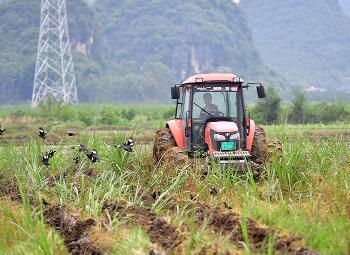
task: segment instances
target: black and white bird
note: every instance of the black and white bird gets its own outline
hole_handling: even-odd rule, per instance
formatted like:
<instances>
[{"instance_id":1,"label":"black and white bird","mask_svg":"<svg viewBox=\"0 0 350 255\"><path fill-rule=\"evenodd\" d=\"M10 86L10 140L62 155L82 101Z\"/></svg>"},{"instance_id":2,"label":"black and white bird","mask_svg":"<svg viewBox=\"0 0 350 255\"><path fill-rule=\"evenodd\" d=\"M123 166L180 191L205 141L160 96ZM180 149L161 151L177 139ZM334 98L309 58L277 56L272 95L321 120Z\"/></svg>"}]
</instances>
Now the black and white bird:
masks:
<instances>
[{"instance_id":1,"label":"black and white bird","mask_svg":"<svg viewBox=\"0 0 350 255\"><path fill-rule=\"evenodd\" d=\"M97 152L93 150L91 151L90 152L86 154L87 158L93 163L98 162L100 160L98 156L97 157Z\"/></svg>"},{"instance_id":2,"label":"black and white bird","mask_svg":"<svg viewBox=\"0 0 350 255\"><path fill-rule=\"evenodd\" d=\"M81 157L74 157L73 159L75 162L75 164L79 164L80 158Z\"/></svg>"},{"instance_id":3,"label":"black and white bird","mask_svg":"<svg viewBox=\"0 0 350 255\"><path fill-rule=\"evenodd\" d=\"M50 158L52 158L56 152L57 151L50 150L47 154L49 157Z\"/></svg>"},{"instance_id":4,"label":"black and white bird","mask_svg":"<svg viewBox=\"0 0 350 255\"><path fill-rule=\"evenodd\" d=\"M76 136L76 134L72 132L68 132L67 130L66 134L70 137Z\"/></svg>"},{"instance_id":5,"label":"black and white bird","mask_svg":"<svg viewBox=\"0 0 350 255\"><path fill-rule=\"evenodd\" d=\"M122 148L126 151L130 153L133 152L134 143L132 138L130 138L121 146L119 145L115 145L116 148Z\"/></svg>"},{"instance_id":6,"label":"black and white bird","mask_svg":"<svg viewBox=\"0 0 350 255\"><path fill-rule=\"evenodd\" d=\"M211 187L210 190L209 189L211 195L216 196L218 193L217 189L215 187Z\"/></svg>"},{"instance_id":7,"label":"black and white bird","mask_svg":"<svg viewBox=\"0 0 350 255\"><path fill-rule=\"evenodd\" d=\"M45 139L47 134L48 134L47 130L46 132L41 126L38 131L40 132L38 134L40 138Z\"/></svg>"},{"instance_id":8,"label":"black and white bird","mask_svg":"<svg viewBox=\"0 0 350 255\"><path fill-rule=\"evenodd\" d=\"M3 134L6 130L7 129L1 128L1 124L0 126L0 135L4 135Z\"/></svg>"},{"instance_id":9,"label":"black and white bird","mask_svg":"<svg viewBox=\"0 0 350 255\"><path fill-rule=\"evenodd\" d=\"M51 164L49 162L50 158L48 154L45 154L42 159L42 161L43 165L48 166Z\"/></svg>"},{"instance_id":10,"label":"black and white bird","mask_svg":"<svg viewBox=\"0 0 350 255\"><path fill-rule=\"evenodd\" d=\"M123 149L128 152L130 153L134 151L133 150L134 144L133 139L129 138L127 142L125 143L123 143Z\"/></svg>"}]
</instances>

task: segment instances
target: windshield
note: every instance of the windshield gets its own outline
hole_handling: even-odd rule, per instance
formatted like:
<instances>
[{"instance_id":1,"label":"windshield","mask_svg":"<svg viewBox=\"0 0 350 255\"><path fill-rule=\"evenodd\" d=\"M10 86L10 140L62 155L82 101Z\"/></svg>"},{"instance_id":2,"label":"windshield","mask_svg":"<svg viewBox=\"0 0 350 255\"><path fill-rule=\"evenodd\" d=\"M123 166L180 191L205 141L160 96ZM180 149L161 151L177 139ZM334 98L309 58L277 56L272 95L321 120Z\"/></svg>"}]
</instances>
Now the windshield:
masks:
<instances>
[{"instance_id":1,"label":"windshield","mask_svg":"<svg viewBox=\"0 0 350 255\"><path fill-rule=\"evenodd\" d=\"M232 118L236 118L237 116L236 92L201 92L197 91L194 95L193 102L194 103L193 110L193 120L205 120L209 118L225 117Z\"/></svg>"}]
</instances>

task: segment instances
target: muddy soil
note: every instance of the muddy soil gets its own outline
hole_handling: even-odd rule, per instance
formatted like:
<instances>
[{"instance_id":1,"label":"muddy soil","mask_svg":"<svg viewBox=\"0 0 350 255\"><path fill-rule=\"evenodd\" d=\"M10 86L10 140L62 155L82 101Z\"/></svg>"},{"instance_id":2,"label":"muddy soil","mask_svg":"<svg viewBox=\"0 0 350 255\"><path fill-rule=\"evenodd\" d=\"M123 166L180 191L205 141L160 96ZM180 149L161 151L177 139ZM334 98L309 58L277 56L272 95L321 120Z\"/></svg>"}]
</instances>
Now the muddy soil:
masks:
<instances>
[{"instance_id":1,"label":"muddy soil","mask_svg":"<svg viewBox=\"0 0 350 255\"><path fill-rule=\"evenodd\" d=\"M129 218L127 225L139 225L148 235L152 243L154 243L160 246L166 250L173 250L179 247L183 240L183 238L177 228L166 221L160 218L154 213L150 209L141 207L127 207L123 204L107 203L103 206L103 210L107 210L110 215L115 215L115 213L119 213L123 217Z\"/></svg>"},{"instance_id":2,"label":"muddy soil","mask_svg":"<svg viewBox=\"0 0 350 255\"><path fill-rule=\"evenodd\" d=\"M181 164L185 163L188 159L188 158L187 154L176 146L176 143L174 138L171 132L168 128L163 128L165 129L158 130L156 133L154 142L153 153L153 157L157 165L158 164L170 164L175 166Z\"/></svg>"},{"instance_id":3,"label":"muddy soil","mask_svg":"<svg viewBox=\"0 0 350 255\"><path fill-rule=\"evenodd\" d=\"M71 254L98 255L102 253L94 244L90 238L89 233L96 224L94 219L90 218L85 220L81 220L76 216L68 213L64 207L60 206L54 206L48 205L44 212L45 223L56 229L62 237L66 246Z\"/></svg>"},{"instance_id":4,"label":"muddy soil","mask_svg":"<svg viewBox=\"0 0 350 255\"><path fill-rule=\"evenodd\" d=\"M21 201L21 198L20 193L18 189L16 180L15 178L11 178L11 179L6 181L5 178L5 177L0 174L0 196L8 196L11 200L16 201Z\"/></svg>"},{"instance_id":5,"label":"muddy soil","mask_svg":"<svg viewBox=\"0 0 350 255\"><path fill-rule=\"evenodd\" d=\"M208 206L201 203L197 203L196 208L196 221L198 225L202 224L206 218L209 220L208 225L215 232L229 237L231 241L240 246L242 241L244 243L244 239L241 226L242 222L242 217L232 212L223 212L219 209L212 209ZM275 239L274 246L275 249L278 254L312 255L317 255L318 253L309 249L303 244L302 239L298 237L277 235ZM267 249L268 239L270 235L277 231L276 229L260 226L253 220L249 218L246 218L246 225L250 244L255 252Z\"/></svg>"}]
</instances>

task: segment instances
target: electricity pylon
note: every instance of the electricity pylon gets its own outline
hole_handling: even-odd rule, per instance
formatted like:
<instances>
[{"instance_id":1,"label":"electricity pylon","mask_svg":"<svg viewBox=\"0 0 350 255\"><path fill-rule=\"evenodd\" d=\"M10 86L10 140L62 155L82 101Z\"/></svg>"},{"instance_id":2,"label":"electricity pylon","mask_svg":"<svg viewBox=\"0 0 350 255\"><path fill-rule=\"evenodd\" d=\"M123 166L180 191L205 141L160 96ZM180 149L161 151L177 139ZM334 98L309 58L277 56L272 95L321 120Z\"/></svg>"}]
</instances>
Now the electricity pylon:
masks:
<instances>
[{"instance_id":1,"label":"electricity pylon","mask_svg":"<svg viewBox=\"0 0 350 255\"><path fill-rule=\"evenodd\" d=\"M52 98L65 104L69 104L78 103L77 91L75 74L68 28L66 2L66 0L41 0L41 19L39 39L35 74L32 101L32 106L37 106L48 98Z\"/></svg>"}]
</instances>

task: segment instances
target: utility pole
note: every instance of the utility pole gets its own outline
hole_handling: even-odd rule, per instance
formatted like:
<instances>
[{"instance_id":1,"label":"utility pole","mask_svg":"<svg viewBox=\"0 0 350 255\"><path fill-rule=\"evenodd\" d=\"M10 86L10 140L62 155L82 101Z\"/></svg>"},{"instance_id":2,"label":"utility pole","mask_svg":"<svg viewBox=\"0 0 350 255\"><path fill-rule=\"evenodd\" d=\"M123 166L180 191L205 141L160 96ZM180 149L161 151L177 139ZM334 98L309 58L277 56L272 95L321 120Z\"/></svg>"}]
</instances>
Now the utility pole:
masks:
<instances>
[{"instance_id":1,"label":"utility pole","mask_svg":"<svg viewBox=\"0 0 350 255\"><path fill-rule=\"evenodd\" d=\"M78 103L77 91L75 74L68 28L66 2L66 0L41 0L41 19L39 39L35 74L32 101L32 106L35 107L50 97L55 100L67 104L73 104Z\"/></svg>"}]
</instances>

